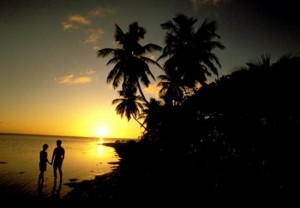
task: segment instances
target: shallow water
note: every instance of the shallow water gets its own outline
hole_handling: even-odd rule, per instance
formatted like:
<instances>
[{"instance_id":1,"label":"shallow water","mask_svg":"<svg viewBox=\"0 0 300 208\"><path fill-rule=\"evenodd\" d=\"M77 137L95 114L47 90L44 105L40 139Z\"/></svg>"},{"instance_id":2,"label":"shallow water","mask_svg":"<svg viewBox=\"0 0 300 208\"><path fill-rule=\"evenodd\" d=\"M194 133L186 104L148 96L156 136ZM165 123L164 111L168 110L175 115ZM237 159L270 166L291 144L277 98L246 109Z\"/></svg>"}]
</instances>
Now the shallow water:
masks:
<instances>
[{"instance_id":1,"label":"shallow water","mask_svg":"<svg viewBox=\"0 0 300 208\"><path fill-rule=\"evenodd\" d=\"M3 189L29 196L50 197L64 197L71 189L66 183L75 182L92 179L97 175L101 175L112 171L116 165L112 164L120 161L118 156L113 148L102 145L105 142L111 142L111 139L93 138L64 137L48 136L11 135L0 135L0 189ZM42 149L42 145L46 143L49 145L48 151L48 159L51 160L53 150L56 146L56 139L62 139L62 146L65 150L65 159L62 166L63 174L61 188L58 180L57 184L54 184L53 171L52 166L48 164L47 169L44 175L44 182L38 189L39 163L39 153Z\"/></svg>"}]
</instances>

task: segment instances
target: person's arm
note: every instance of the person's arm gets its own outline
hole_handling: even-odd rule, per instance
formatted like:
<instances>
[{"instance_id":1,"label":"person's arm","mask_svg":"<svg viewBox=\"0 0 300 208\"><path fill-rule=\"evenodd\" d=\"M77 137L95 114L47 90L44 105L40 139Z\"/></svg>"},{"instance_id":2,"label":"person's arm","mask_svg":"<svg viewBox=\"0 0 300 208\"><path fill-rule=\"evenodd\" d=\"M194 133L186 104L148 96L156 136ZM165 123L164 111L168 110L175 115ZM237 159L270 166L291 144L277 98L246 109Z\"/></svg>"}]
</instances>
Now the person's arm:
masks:
<instances>
[{"instance_id":1,"label":"person's arm","mask_svg":"<svg viewBox=\"0 0 300 208\"><path fill-rule=\"evenodd\" d=\"M52 155L51 163L49 164L53 164L54 159L55 155L55 148Z\"/></svg>"},{"instance_id":2,"label":"person's arm","mask_svg":"<svg viewBox=\"0 0 300 208\"><path fill-rule=\"evenodd\" d=\"M46 161L50 164L51 164L48 159L48 153L46 153Z\"/></svg>"}]
</instances>

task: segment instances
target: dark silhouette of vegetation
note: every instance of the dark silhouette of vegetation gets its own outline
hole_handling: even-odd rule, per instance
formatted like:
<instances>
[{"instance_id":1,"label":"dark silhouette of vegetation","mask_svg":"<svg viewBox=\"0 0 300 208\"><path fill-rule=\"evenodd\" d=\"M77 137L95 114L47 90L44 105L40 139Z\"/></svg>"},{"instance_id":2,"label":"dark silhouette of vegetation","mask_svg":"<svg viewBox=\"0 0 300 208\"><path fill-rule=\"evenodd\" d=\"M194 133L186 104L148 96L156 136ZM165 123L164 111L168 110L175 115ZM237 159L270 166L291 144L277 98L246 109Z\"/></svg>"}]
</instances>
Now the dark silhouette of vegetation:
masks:
<instances>
[{"instance_id":1,"label":"dark silhouette of vegetation","mask_svg":"<svg viewBox=\"0 0 300 208\"><path fill-rule=\"evenodd\" d=\"M186 157L196 160L198 165L202 166L198 161L204 160L211 168L208 175L218 175L218 180L213 181L220 189L231 190L253 190L257 192L268 191L291 191L296 178L294 166L296 157L295 153L296 139L299 135L299 102L297 98L297 79L299 75L300 57L294 56L284 56L272 65L270 61L270 56L264 54L261 61L256 63L249 63L231 74L224 76L212 83L200 89L194 96L190 98L181 106L181 110L189 122L180 122L181 130L171 133L173 140L177 135L184 136L179 132L187 132L183 143L187 143ZM282 74L289 74L288 78L283 79Z\"/></svg>"},{"instance_id":2,"label":"dark silhouette of vegetation","mask_svg":"<svg viewBox=\"0 0 300 208\"><path fill-rule=\"evenodd\" d=\"M225 48L219 41L215 40L221 38L216 32L217 26L215 21L211 21L205 20L199 28L195 30L195 24L198 20L190 16L190 18L182 14L178 14L170 21L161 24L162 29L166 30L165 42L166 46L164 47L162 55L161 55L158 60L168 58L164 63L163 71L167 74L159 77L162 81L162 88L159 95L166 100L164 101L168 104L170 100L173 105L179 104L184 99L184 95L192 93L199 88L199 85L205 85L207 81L207 76L211 76L213 74L218 75L218 69L215 64L221 69L221 65L218 58L212 51L216 48L223 49Z\"/></svg>"},{"instance_id":3,"label":"dark silhouette of vegetation","mask_svg":"<svg viewBox=\"0 0 300 208\"><path fill-rule=\"evenodd\" d=\"M138 120L139 112L140 114L140 109L143 109L142 97L130 92L129 90L124 90L126 91L119 91L119 94L121 98L115 99L113 100L112 104L116 104L119 103L116 108L116 112L122 116L120 117L123 117L124 113L127 118L129 120L130 120L132 116L139 124L145 128L142 123Z\"/></svg>"},{"instance_id":4,"label":"dark silhouette of vegetation","mask_svg":"<svg viewBox=\"0 0 300 208\"><path fill-rule=\"evenodd\" d=\"M107 82L110 83L112 82L114 88L118 87L121 81L123 80L122 87L122 91L127 91L128 89L130 93L135 93L137 88L145 103L149 103L145 97L141 88L140 82L147 87L149 86L150 82L148 76L151 76L155 81L155 78L150 69L148 63L154 64L158 66L157 62L143 55L146 53L158 50L159 52L161 49L161 47L155 44L150 43L143 46L138 42L143 39L146 32L146 30L138 25L138 22L135 22L129 25L129 31L125 34L120 27L116 24L115 38L116 42L122 47L117 49L109 48L105 48L98 51L98 57L105 57L109 55L114 56L108 62L107 64L116 64L110 72L107 78ZM126 95L128 92L125 92Z\"/></svg>"},{"instance_id":5,"label":"dark silhouette of vegetation","mask_svg":"<svg viewBox=\"0 0 300 208\"><path fill-rule=\"evenodd\" d=\"M283 193L295 190L295 183L298 179L296 168L296 142L299 137L300 121L299 103L297 86L300 70L300 56L284 55L273 64L269 55L263 55L259 61L246 64L230 74L220 77L208 84L206 77L213 74L218 75L217 66L221 66L212 50L216 48L224 49L224 45L212 38L220 38L216 33L216 22L205 21L194 33L193 27L196 22L195 18L189 18L184 15L178 15L172 20L162 24L162 28L167 30L166 37L166 45L159 59L168 58L164 64L163 70L165 74L160 76L160 96L163 100L156 100L152 98L141 106L141 98L135 95L135 87L127 88L132 79L125 78L121 94L122 99L116 99L113 103L118 103L117 112L122 116L144 119L141 125L145 126L145 131L140 140L124 143L106 144L113 146L121 158L118 168L102 180L97 182L97 186L90 184L84 194L73 192L69 196L84 200L100 199L105 202L139 203L181 201L199 203L199 197L214 193L237 193L245 192L254 194L265 193ZM109 78L115 78L116 87L125 72L115 76L116 72L111 72ZM105 55L112 52L104 50L100 54ZM131 86L137 86L137 78ZM133 90L128 94L124 93L129 89Z\"/></svg>"},{"instance_id":6,"label":"dark silhouette of vegetation","mask_svg":"<svg viewBox=\"0 0 300 208\"><path fill-rule=\"evenodd\" d=\"M169 127L170 126L181 128L174 123L172 123L178 119L173 118L177 109L186 99L194 94L198 90L201 85L206 85L207 77L212 75L211 72L216 75L218 75L218 70L215 64L219 67L222 67L213 51L215 48L224 49L224 47L220 42L215 40L221 38L216 32L217 26L215 21L211 21L205 20L199 28L195 30L196 19L192 17L190 18L182 14L178 14L172 20L162 24L161 23L162 29L166 30L165 43L166 44L161 55L158 60L167 59L164 64L163 69L164 74L158 77L162 80L157 84L161 88L158 95L163 99L164 103L159 106L156 106L156 112L151 111L150 115L145 115L145 110L143 113L144 123L147 127L147 131L144 132L143 139L157 140L157 138L161 138L163 134L168 135ZM148 106L147 109L152 108L154 106Z\"/></svg>"}]
</instances>

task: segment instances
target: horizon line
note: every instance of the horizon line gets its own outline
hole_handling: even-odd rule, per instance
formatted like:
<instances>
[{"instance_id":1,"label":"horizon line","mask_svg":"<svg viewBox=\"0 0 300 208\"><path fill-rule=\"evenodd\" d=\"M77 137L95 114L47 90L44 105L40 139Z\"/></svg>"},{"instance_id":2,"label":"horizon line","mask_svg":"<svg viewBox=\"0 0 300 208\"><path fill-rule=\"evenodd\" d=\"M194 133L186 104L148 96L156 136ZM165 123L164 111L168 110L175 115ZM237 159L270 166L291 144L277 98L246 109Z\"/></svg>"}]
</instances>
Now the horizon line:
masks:
<instances>
[{"instance_id":1,"label":"horizon line","mask_svg":"<svg viewBox=\"0 0 300 208\"><path fill-rule=\"evenodd\" d=\"M34 136L40 136L57 137L67 137L84 138L98 138L115 139L137 139L135 138L122 138L110 137L106 137L90 136L83 136L67 135L56 135L46 134L42 134L26 133L14 133L0 132L0 135L17 135Z\"/></svg>"}]
</instances>

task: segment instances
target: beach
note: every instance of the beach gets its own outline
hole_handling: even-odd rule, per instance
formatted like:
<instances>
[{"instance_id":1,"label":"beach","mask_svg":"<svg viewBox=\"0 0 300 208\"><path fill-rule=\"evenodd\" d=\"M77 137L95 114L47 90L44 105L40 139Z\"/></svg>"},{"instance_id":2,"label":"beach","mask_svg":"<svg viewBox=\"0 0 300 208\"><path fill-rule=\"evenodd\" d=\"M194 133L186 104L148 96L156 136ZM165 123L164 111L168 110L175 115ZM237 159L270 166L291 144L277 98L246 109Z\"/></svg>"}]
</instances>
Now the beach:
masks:
<instances>
[{"instance_id":1,"label":"beach","mask_svg":"<svg viewBox=\"0 0 300 208\"><path fill-rule=\"evenodd\" d=\"M41 193L36 185L33 195L31 192L21 192L17 189L1 188L1 202L13 205L19 205L20 203L29 207L42 205L48 207L71 207L80 204L86 205L96 203L113 205L126 204L135 204L143 201L147 203L172 200L168 197L172 196L181 195L182 191L177 189L186 183L178 181L178 176L185 178L187 177L182 175L185 171L183 167L171 174L174 170L170 169L173 162L161 160L159 163L159 158L155 158L135 157L139 150L144 151L135 147L136 143L129 143L123 142L119 143L111 142L103 145L107 147L113 148L119 152L123 156L120 160L108 162L115 167L112 171L83 180L77 180L73 181L68 179L63 179L62 187L59 191L59 183L54 188L53 180L52 176L46 177L44 186ZM131 148L132 156L128 151ZM60 192L62 189L65 192ZM130 157L130 160L126 160Z\"/></svg>"},{"instance_id":2,"label":"beach","mask_svg":"<svg viewBox=\"0 0 300 208\"><path fill-rule=\"evenodd\" d=\"M212 204L216 204L220 203L219 199L225 199L222 203L232 204L243 200L250 203L264 203L268 201L269 204L284 199L289 195L291 190L289 186L281 188L270 176L258 177L247 172L240 171L232 176L228 175L231 170L228 165L225 169L206 167L194 161L188 160L177 153L175 155L159 151L155 145L151 146L139 143L108 143L107 146L113 147L121 156L120 160L114 163L117 167L110 172L96 176L92 179L87 180L62 183L67 186L72 190L62 197L52 192L51 197L27 196L1 190L2 201L11 205L21 203L29 207L37 206L50 207L93 207L97 205L105 207L120 206L133 206L144 207L162 205L170 206L183 204L187 207L192 207L196 204L200 205L208 203ZM288 203L293 200L285 202Z\"/></svg>"},{"instance_id":3,"label":"beach","mask_svg":"<svg viewBox=\"0 0 300 208\"><path fill-rule=\"evenodd\" d=\"M111 172L117 165L119 158L113 147L103 146L103 139L93 138L82 138L68 137L48 136L26 135L6 135L2 134L0 138L0 196L1 200L10 202L19 203L19 199L27 201L55 201L62 198L68 194L73 188L67 184L93 179L97 176ZM44 143L49 144L48 153L48 159L50 160L55 146L55 142L59 137L63 142L62 146L65 148L66 155L63 165L63 177L62 184L54 184L53 172L53 168L49 163L44 174L44 180L42 186L38 186L39 166L39 153Z\"/></svg>"}]
</instances>

